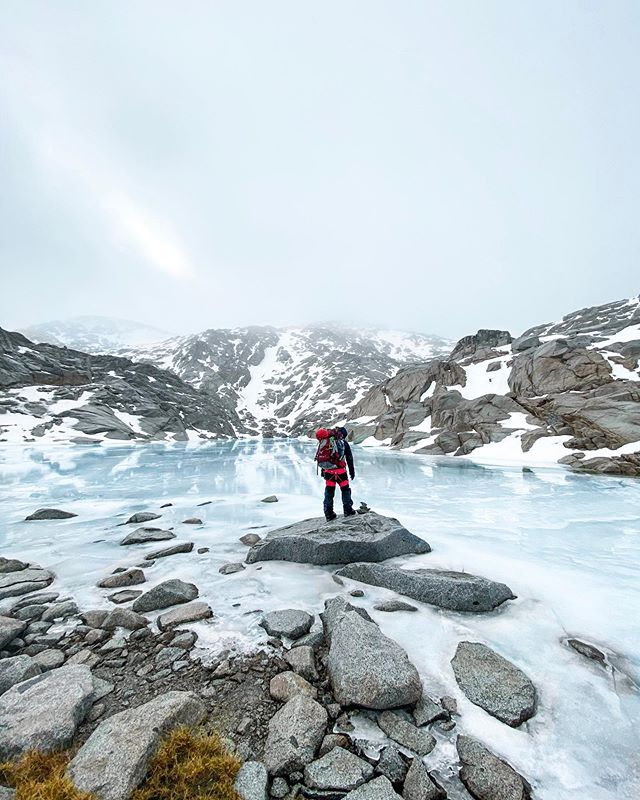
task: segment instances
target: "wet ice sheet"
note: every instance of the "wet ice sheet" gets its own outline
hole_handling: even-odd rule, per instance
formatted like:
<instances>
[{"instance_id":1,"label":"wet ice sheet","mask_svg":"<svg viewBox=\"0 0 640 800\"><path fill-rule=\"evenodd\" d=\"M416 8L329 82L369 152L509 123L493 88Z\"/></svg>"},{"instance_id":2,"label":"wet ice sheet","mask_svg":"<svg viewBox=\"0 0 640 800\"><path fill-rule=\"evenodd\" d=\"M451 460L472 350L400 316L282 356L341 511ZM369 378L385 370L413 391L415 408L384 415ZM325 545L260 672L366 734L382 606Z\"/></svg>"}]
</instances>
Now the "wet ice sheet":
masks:
<instances>
[{"instance_id":1,"label":"wet ice sheet","mask_svg":"<svg viewBox=\"0 0 640 800\"><path fill-rule=\"evenodd\" d=\"M624 800L636 797L639 710L638 695L625 673L637 681L640 670L640 589L640 481L576 475L556 469L485 468L469 463L355 448L358 474L353 486L356 501L365 500L376 510L394 515L432 545L434 552L397 563L468 570L508 583L519 598L492 615L461 615L420 605L417 614L386 614L371 609L388 591L364 587L367 595L360 601L388 633L406 648L433 696L454 695L462 713L457 729L477 736L535 781L536 796L549 800ZM174 503L155 524L174 528L178 538L211 548L208 554L183 554L160 560L146 570L149 585L175 575L196 583L217 614L216 624L196 626L202 642L215 649L233 642L249 647L263 639L259 611L296 605L317 613L337 589L329 569L273 562L248 566L244 572L224 577L217 570L224 562L242 560L246 550L237 539L250 528L285 524L320 512L321 486L312 464L313 443L237 442L213 445L66 446L37 448L7 446L0 451L0 554L29 558L57 571L61 588L75 596L82 607L106 603L95 582L116 567L140 563L143 554L171 542L126 548L117 545L127 529L116 525L136 510L155 510L164 502ZM509 729L467 701L456 685L449 661L462 638L486 642L526 671L540 690L539 714L519 730ZM581 637L623 657L614 676L560 644L568 635ZM20 521L40 506L58 506L80 514L75 520L35 523ZM441 768L452 761L452 747L439 743L428 763ZM191 515L201 517L203 527L180 524ZM263 505L259 499L275 492L281 502Z\"/></svg>"}]
</instances>

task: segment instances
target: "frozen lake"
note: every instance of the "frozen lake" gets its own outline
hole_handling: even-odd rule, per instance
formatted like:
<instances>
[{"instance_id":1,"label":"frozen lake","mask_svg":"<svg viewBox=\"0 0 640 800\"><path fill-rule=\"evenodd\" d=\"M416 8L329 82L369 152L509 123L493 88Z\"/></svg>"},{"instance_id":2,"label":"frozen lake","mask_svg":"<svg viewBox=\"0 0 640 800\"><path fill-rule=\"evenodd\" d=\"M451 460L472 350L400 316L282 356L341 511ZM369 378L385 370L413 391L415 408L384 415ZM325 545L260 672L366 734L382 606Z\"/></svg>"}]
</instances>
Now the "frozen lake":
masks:
<instances>
[{"instance_id":1,"label":"frozen lake","mask_svg":"<svg viewBox=\"0 0 640 800\"><path fill-rule=\"evenodd\" d=\"M357 475L353 488L356 505L363 499L378 512L392 515L431 544L434 552L398 562L468 571L507 583L519 598L490 615L462 615L420 605L418 614L373 612L373 604L392 593L365 587L366 597L356 601L367 608L386 633L402 644L422 674L426 688L433 696L454 695L461 711L457 730L477 737L534 781L534 796L549 800L629 800L640 796L640 700L640 481L573 475L558 468L523 471L518 467L486 467L355 447ZM175 576L195 582L216 613L216 623L194 626L207 647L250 647L264 638L257 611L293 606L319 613L325 599L339 592L328 568L270 562L227 577L217 573L223 563L242 560L247 550L237 539L254 526L274 527L322 513L322 483L315 474L312 443L283 441L248 441L207 445L5 446L0 449L0 555L26 558L56 571L61 590L74 596L82 608L105 606L105 592L94 588L97 581L118 566L132 566L158 545L119 547L126 530L116 525L135 511L155 510L165 502L173 503L153 525L174 528L178 538L211 548L207 554L183 554L160 560L146 571L149 584ZM483 641L524 669L539 689L540 706L535 718L515 731L470 703L458 688L449 663L459 640ZM606 670L580 656L562 643L568 635L581 638L605 650L617 668ZM61 507L79 514L76 519L24 524L24 516L42 506ZM453 739L443 739L426 762L439 768L454 761ZM181 525L190 515L202 518L203 526ZM271 493L280 497L277 504L262 504L259 499Z\"/></svg>"}]
</instances>

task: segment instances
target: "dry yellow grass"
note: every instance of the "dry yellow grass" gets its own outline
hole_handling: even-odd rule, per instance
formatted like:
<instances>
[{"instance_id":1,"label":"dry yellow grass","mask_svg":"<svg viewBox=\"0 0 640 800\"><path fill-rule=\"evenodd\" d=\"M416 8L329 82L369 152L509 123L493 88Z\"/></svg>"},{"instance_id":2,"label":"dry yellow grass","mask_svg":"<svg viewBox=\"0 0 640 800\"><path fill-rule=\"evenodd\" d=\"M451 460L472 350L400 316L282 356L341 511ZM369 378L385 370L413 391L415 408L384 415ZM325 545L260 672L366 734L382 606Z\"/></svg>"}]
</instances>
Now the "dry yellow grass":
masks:
<instances>
[{"instance_id":1,"label":"dry yellow grass","mask_svg":"<svg viewBox=\"0 0 640 800\"><path fill-rule=\"evenodd\" d=\"M16 800L94 800L91 795L77 790L66 776L65 772L69 759L66 753L43 754L34 751L27 754L17 762L0 764L0 782L16 788Z\"/></svg>"},{"instance_id":2,"label":"dry yellow grass","mask_svg":"<svg viewBox=\"0 0 640 800\"><path fill-rule=\"evenodd\" d=\"M150 766L146 781L133 794L131 800L240 800L234 789L234 781L241 762L226 752L217 736L191 732L184 727L172 733L161 745ZM44 754L33 752L26 755L18 762L0 764L0 784L16 787L16 800L95 800L94 796L77 790L66 776L65 771L69 761L69 753Z\"/></svg>"},{"instance_id":3,"label":"dry yellow grass","mask_svg":"<svg viewBox=\"0 0 640 800\"><path fill-rule=\"evenodd\" d=\"M184 728L180 728L172 733L162 744L151 763L147 779L144 784L133 793L131 800L240 800L234 789L234 781L241 763L234 757L227 753L217 736L200 733L195 733Z\"/></svg>"}]
</instances>

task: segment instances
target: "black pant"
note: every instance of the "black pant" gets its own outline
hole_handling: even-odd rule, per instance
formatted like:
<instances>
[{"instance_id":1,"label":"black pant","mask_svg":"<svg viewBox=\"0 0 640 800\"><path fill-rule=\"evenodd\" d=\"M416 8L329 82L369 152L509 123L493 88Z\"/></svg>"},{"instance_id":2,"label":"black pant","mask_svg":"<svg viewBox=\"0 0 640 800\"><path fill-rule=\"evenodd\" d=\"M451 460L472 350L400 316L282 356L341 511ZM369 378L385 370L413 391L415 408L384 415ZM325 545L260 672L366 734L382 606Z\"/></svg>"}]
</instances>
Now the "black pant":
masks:
<instances>
[{"instance_id":1,"label":"black pant","mask_svg":"<svg viewBox=\"0 0 640 800\"><path fill-rule=\"evenodd\" d=\"M324 504L323 504L325 516L329 516L335 512L333 510L336 485L340 486L342 498L343 510L346 516L353 513L353 505L352 496L346 469L329 471L324 470L322 476L325 480Z\"/></svg>"}]
</instances>

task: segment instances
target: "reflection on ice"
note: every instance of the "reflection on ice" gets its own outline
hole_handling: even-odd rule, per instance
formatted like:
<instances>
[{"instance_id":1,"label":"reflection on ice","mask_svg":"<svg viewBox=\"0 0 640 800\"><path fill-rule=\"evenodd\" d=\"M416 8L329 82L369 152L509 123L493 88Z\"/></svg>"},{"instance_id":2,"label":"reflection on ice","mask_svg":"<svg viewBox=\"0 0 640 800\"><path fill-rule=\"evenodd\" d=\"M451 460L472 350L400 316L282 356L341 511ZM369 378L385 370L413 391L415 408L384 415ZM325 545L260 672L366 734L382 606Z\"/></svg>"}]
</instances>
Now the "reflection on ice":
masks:
<instances>
[{"instance_id":1,"label":"reflection on ice","mask_svg":"<svg viewBox=\"0 0 640 800\"><path fill-rule=\"evenodd\" d=\"M556 469L523 470L518 467L494 467L356 448L357 477L353 485L355 503L364 500L381 513L394 515L433 546L433 553L397 561L402 564L468 570L508 584L519 597L490 615L462 615L423 606L414 614L376 612L372 605L393 595L384 589L365 587L365 597L356 601L366 607L387 634L405 646L433 696L454 695L461 711L457 728L483 740L525 774L536 777L535 795L546 800L617 800L640 796L633 774L637 758L640 705L631 681L640 674L640 481L578 476ZM217 572L222 563L242 560L247 550L238 540L250 527L283 525L321 512L321 483L314 470L312 442L246 441L206 445L10 446L0 450L0 555L28 558L56 570L61 590L74 596L82 608L106 603L95 583L118 566L132 566L157 545L120 547L125 529L116 526L135 511L153 510L170 501L158 523L175 529L178 541L194 541L195 551L160 560L145 569L149 585L174 575L195 582L216 613L216 623L196 625L202 645L251 647L265 636L258 624L261 611L292 606L318 613L325 599L339 591L327 568L271 562L248 566L245 571L225 577ZM508 728L466 700L457 687L449 662L461 639L482 640L522 668L536 684L541 699L538 714L518 731ZM568 636L583 638L606 650L631 680L587 660L561 643ZM59 506L80 515L72 520L24 524L24 516L41 506ZM432 751L429 764L440 769L454 757L443 744ZM275 492L281 502L263 505L259 499ZM202 518L203 526L182 525L190 515ZM208 554L196 555L197 547L210 547Z\"/></svg>"}]
</instances>

